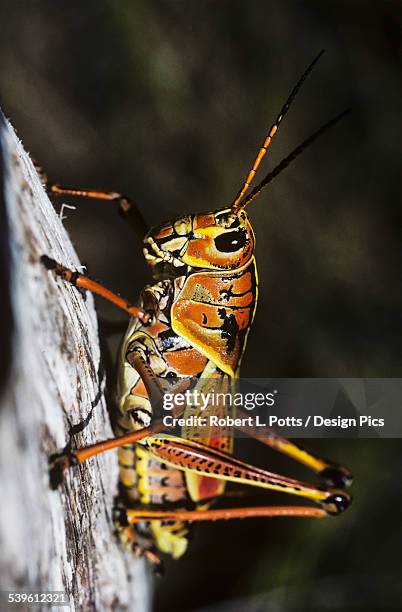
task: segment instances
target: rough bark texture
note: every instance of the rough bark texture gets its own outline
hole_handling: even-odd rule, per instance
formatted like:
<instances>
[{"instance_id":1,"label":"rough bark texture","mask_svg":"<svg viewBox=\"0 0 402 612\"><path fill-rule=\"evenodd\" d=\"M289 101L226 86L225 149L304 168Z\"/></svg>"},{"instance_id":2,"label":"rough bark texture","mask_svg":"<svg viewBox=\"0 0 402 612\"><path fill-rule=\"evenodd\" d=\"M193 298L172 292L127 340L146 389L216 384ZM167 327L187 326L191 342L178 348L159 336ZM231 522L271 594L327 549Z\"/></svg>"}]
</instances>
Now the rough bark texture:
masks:
<instances>
[{"instance_id":1,"label":"rough bark texture","mask_svg":"<svg viewBox=\"0 0 402 612\"><path fill-rule=\"evenodd\" d=\"M40 256L46 254L73 268L80 265L69 238L45 192L33 164L7 121L1 116L2 182L2 285L1 342L3 382L0 399L0 476L2 496L0 510L0 572L2 589L62 590L69 594L72 610L149 610L149 583L144 563L123 550L114 535L111 513L117 482L117 465L115 453L107 453L68 473L63 484L55 492L49 488L48 456L66 445L70 427L86 418L99 391L99 367L100 355L96 318L92 296L83 297L76 289L56 279L41 265ZM88 426L73 439L78 447L113 435L102 393Z\"/></svg>"}]
</instances>

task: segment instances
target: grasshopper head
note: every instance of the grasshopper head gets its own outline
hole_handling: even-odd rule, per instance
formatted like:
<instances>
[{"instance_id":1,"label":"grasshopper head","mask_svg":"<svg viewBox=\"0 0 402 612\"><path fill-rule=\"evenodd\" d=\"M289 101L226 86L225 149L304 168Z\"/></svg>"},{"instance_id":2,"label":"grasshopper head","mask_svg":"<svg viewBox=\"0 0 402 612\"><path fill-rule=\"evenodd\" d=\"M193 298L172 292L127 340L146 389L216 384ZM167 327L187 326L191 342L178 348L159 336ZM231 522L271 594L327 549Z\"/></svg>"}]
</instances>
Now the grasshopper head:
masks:
<instances>
[{"instance_id":1,"label":"grasshopper head","mask_svg":"<svg viewBox=\"0 0 402 612\"><path fill-rule=\"evenodd\" d=\"M219 210L215 212L187 215L152 229L146 236L144 240L144 255L148 263L153 266L165 262L179 269L183 266L203 269L224 270L236 269L244 265L253 255L255 240L253 231L246 212L242 209L235 216L229 208Z\"/></svg>"}]
</instances>

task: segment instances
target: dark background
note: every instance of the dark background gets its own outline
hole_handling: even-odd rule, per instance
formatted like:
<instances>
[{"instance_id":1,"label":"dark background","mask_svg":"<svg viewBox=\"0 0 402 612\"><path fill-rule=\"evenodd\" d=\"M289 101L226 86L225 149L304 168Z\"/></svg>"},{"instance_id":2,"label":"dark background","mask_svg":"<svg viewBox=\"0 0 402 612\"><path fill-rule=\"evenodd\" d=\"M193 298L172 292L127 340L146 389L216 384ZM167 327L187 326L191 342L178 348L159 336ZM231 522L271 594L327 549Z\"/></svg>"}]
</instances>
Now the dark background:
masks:
<instances>
[{"instance_id":1,"label":"dark background","mask_svg":"<svg viewBox=\"0 0 402 612\"><path fill-rule=\"evenodd\" d=\"M400 377L401 298L400 283L401 206L398 179L400 144L400 75L401 3L383 0L270 1L202 1L90 0L86 2L0 1L0 101L26 146L53 180L67 184L123 191L137 202L150 226L187 212L212 210L230 202L240 185L268 127L302 71L322 47L327 51L306 83L280 129L261 170L261 177L323 122L350 106L354 111L295 162L249 209L256 233L261 295L243 366L243 375L258 377ZM319 522L283 519L219 524L197 528L190 552L180 562L168 563L167 577L157 583L155 610L271 610L394 610L400 608L401 473L402 457L400 440L314 440L311 448L351 467L356 477L354 505L342 518ZM69 200L78 210L67 212L66 224L80 256L92 275L133 300L150 277L139 244L109 204ZM252 443L241 442L239 452L253 462L297 476L308 477L303 470ZM99 303L100 317L120 321L119 313Z\"/></svg>"}]
</instances>

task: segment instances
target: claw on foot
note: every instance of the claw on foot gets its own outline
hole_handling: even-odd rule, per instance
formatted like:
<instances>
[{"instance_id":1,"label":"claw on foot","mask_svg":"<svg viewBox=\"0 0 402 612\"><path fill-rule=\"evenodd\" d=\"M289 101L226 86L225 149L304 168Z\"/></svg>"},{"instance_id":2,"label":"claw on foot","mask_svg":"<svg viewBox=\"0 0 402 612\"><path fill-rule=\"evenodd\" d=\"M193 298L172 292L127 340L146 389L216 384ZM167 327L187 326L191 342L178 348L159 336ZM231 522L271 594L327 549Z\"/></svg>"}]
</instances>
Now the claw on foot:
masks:
<instances>
[{"instance_id":1,"label":"claw on foot","mask_svg":"<svg viewBox=\"0 0 402 612\"><path fill-rule=\"evenodd\" d=\"M54 454L49 457L49 475L50 485L53 490L57 489L62 482L63 481L64 473L66 470L77 463L74 453L67 453L63 452Z\"/></svg>"}]
</instances>

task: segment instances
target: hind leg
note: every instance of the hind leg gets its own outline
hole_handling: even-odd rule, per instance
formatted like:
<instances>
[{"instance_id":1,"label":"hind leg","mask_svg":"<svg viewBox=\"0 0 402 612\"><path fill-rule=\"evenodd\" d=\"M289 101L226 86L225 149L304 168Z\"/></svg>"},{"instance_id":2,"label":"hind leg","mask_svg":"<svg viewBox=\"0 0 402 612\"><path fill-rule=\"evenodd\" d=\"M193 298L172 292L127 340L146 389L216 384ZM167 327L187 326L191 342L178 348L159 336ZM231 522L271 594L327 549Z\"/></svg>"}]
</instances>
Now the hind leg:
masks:
<instances>
[{"instance_id":1,"label":"hind leg","mask_svg":"<svg viewBox=\"0 0 402 612\"><path fill-rule=\"evenodd\" d=\"M163 573L163 563L153 544L152 538L141 532L137 526L131 525L127 522L126 514L127 510L118 505L114 509L114 523L116 530L118 536L125 549L134 554L138 558L144 557L151 563L157 573Z\"/></svg>"}]
</instances>

